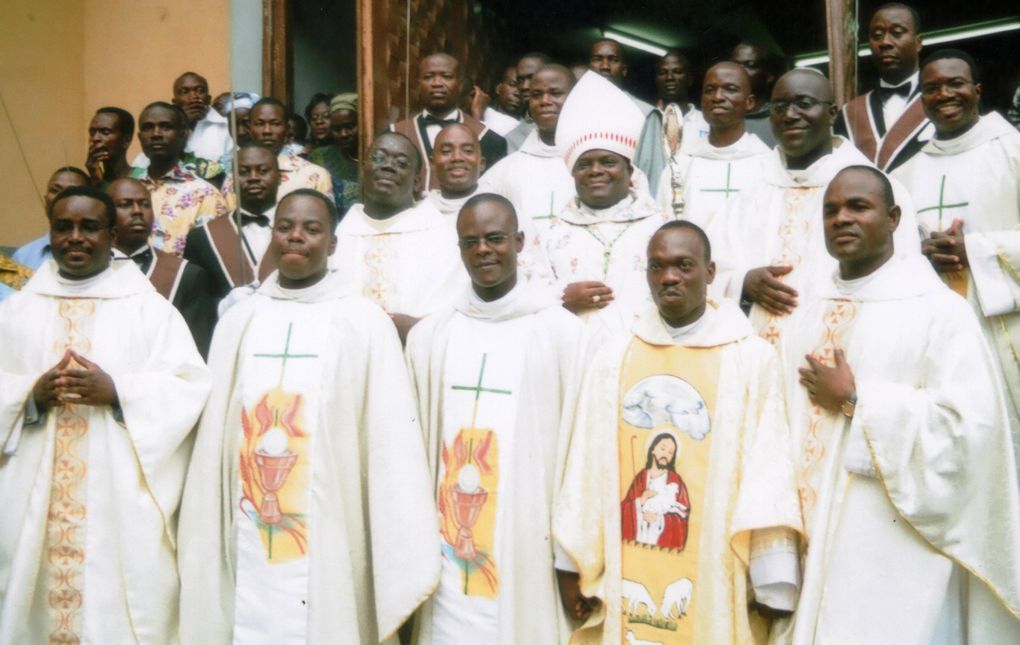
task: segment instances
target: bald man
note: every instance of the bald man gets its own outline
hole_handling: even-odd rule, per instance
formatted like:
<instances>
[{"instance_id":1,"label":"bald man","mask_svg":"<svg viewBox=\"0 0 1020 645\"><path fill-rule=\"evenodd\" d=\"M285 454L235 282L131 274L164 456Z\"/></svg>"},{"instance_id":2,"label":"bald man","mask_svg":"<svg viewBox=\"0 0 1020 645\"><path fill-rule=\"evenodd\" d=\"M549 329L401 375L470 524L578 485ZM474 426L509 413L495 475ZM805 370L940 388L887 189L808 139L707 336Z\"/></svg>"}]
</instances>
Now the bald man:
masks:
<instances>
[{"instance_id":1,"label":"bald man","mask_svg":"<svg viewBox=\"0 0 1020 645\"><path fill-rule=\"evenodd\" d=\"M206 358L216 320L216 300L213 294L211 279L202 267L169 253L154 249L149 241L154 219L151 197L144 184L135 179L121 178L112 182L106 191L116 207L115 234L112 250L114 262L131 261L142 271L156 290L180 312L188 326L199 352Z\"/></svg>"},{"instance_id":2,"label":"bald man","mask_svg":"<svg viewBox=\"0 0 1020 645\"><path fill-rule=\"evenodd\" d=\"M482 155L491 165L505 156L507 149L506 140L459 107L462 101L465 77L463 69L457 59L445 53L434 53L423 58L418 65L418 101L422 111L414 116L391 125L389 130L402 134L416 144L423 159L432 160L436 138L444 126L454 123L462 123L469 127L479 139ZM439 182L431 163L422 164L419 176L419 190L423 193L439 187Z\"/></svg>"},{"instance_id":3,"label":"bald man","mask_svg":"<svg viewBox=\"0 0 1020 645\"><path fill-rule=\"evenodd\" d=\"M832 136L831 127L837 112L831 85L826 77L814 70L796 69L782 76L772 91L771 126L778 142L777 148L763 159L762 170L763 184L752 194L740 197L729 220L727 241L719 251L721 289L727 296L742 299L756 330L770 342L779 343L788 316L835 268L834 261L824 250L820 217L822 192L836 173L850 165L872 165L847 139ZM903 212L896 234L897 255L916 255L921 253L915 213L910 197L902 186L894 182L897 203Z\"/></svg>"}]
</instances>

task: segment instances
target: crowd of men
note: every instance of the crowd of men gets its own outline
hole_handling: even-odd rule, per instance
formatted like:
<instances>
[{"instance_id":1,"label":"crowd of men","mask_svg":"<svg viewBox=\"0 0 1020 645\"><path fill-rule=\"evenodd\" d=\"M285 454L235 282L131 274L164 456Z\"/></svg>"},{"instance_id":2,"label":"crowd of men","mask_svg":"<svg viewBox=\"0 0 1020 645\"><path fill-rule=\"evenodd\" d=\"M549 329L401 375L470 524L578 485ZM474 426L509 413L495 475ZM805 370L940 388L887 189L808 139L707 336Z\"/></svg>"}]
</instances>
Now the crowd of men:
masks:
<instances>
[{"instance_id":1,"label":"crowd of men","mask_svg":"<svg viewBox=\"0 0 1020 645\"><path fill-rule=\"evenodd\" d=\"M840 107L827 78L811 68L775 73L760 45L745 41L707 71L699 94L688 58L672 50L657 62L655 105L620 89L629 69L619 42L595 41L587 69L572 69L532 51L504 70L491 96L477 88L468 100L461 61L439 52L418 61L419 112L379 133L359 159L356 95L315 95L302 120L278 99L239 94L211 98L204 78L189 71L174 82L172 102L152 102L137 118L114 106L95 112L86 167L54 171L45 196L49 233L0 262L0 509L0 643L136 643L707 644L740 643L949 645L1020 643L1020 508L1016 461L1020 420L1020 133L996 112L981 114L979 68L962 50L921 51L920 18L910 6L890 2L871 16L867 36L882 85ZM126 160L136 125L143 156Z\"/></svg>"}]
</instances>

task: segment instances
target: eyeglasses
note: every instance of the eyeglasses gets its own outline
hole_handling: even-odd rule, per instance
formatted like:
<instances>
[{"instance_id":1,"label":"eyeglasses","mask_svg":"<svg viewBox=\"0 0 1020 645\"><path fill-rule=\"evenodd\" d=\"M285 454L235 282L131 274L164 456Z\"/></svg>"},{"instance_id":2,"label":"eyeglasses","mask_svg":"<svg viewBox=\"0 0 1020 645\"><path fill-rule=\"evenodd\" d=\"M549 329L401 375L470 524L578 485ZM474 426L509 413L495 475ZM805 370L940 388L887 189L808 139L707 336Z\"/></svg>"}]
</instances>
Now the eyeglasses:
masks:
<instances>
[{"instance_id":1,"label":"eyeglasses","mask_svg":"<svg viewBox=\"0 0 1020 645\"><path fill-rule=\"evenodd\" d=\"M771 105L771 112L776 115L781 115L786 113L792 105L798 112L806 112L820 105L831 105L832 101L822 101L806 96L801 96L792 101L774 101Z\"/></svg>"},{"instance_id":2,"label":"eyeglasses","mask_svg":"<svg viewBox=\"0 0 1020 645\"><path fill-rule=\"evenodd\" d=\"M463 250L472 250L478 247L483 240L488 247L496 247L501 246L507 242L510 236L503 233L492 233L486 235L482 238L471 237L460 239L457 245Z\"/></svg>"},{"instance_id":3,"label":"eyeglasses","mask_svg":"<svg viewBox=\"0 0 1020 645\"><path fill-rule=\"evenodd\" d=\"M381 166L388 162L390 162L400 170L406 170L410 168L410 162L405 156L391 156L381 152L375 152L367 158L371 165L376 167Z\"/></svg>"}]
</instances>

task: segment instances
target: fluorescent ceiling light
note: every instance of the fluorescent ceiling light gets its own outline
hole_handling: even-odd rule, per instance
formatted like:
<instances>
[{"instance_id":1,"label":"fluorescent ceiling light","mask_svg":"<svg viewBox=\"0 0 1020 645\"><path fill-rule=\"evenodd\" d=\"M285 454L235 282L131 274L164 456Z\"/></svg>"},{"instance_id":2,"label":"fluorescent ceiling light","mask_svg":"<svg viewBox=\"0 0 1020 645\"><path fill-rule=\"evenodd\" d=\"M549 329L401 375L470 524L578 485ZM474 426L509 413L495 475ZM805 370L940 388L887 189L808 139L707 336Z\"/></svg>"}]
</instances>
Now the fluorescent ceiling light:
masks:
<instances>
[{"instance_id":1,"label":"fluorescent ceiling light","mask_svg":"<svg viewBox=\"0 0 1020 645\"><path fill-rule=\"evenodd\" d=\"M1020 30L1020 19L1013 18L979 23L953 28L932 31L921 35L922 40L925 47L952 42ZM829 56L827 52L814 52L795 56L795 67L805 67L829 62ZM864 57L872 55L868 46L859 47L858 55Z\"/></svg>"},{"instance_id":2,"label":"fluorescent ceiling light","mask_svg":"<svg viewBox=\"0 0 1020 645\"><path fill-rule=\"evenodd\" d=\"M667 49L657 44L612 30L603 30L603 37L616 40L622 44L659 56L663 56L667 53Z\"/></svg>"}]
</instances>

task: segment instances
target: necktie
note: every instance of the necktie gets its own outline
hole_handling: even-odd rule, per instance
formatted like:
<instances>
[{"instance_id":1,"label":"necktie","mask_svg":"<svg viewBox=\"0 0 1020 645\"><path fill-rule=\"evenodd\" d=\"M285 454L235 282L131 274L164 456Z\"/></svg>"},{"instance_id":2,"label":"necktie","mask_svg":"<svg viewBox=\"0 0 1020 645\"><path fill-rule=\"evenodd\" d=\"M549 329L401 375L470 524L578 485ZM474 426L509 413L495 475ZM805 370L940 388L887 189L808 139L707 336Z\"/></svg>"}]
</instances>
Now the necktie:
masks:
<instances>
[{"instance_id":1,"label":"necktie","mask_svg":"<svg viewBox=\"0 0 1020 645\"><path fill-rule=\"evenodd\" d=\"M880 98L883 102L895 94L907 99L910 94L911 84L908 82L895 87L881 87L876 91Z\"/></svg>"}]
</instances>

